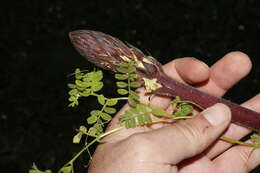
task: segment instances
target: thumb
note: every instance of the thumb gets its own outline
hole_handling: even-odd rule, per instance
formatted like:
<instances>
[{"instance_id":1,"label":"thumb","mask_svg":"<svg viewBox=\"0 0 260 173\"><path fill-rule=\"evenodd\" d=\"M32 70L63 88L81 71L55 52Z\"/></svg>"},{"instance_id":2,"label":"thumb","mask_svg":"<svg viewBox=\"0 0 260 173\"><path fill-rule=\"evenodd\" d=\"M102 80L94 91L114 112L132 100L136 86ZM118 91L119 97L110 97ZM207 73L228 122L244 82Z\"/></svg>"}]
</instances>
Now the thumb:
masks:
<instances>
[{"instance_id":1,"label":"thumb","mask_svg":"<svg viewBox=\"0 0 260 173\"><path fill-rule=\"evenodd\" d=\"M165 161L169 163L176 164L185 159L189 158L198 154L205 150L206 148L216 140L227 127L230 122L231 118L231 113L228 107L223 104L217 104L206 109L192 119L181 121L171 126L164 127L160 129L148 132L146 138L150 139L157 144L157 148L164 157Z\"/></svg>"}]
</instances>

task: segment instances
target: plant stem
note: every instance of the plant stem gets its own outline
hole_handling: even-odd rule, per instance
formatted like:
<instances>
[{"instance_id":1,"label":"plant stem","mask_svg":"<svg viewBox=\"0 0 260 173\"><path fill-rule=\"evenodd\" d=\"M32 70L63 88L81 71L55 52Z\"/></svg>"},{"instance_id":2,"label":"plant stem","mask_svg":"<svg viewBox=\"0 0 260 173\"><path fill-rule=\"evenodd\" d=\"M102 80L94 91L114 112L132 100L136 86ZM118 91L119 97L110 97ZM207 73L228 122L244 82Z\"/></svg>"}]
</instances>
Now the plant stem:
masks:
<instances>
[{"instance_id":1,"label":"plant stem","mask_svg":"<svg viewBox=\"0 0 260 173\"><path fill-rule=\"evenodd\" d=\"M66 163L63 167L67 166L65 165L73 164L74 161L85 151L92 145L96 142L97 142L102 138L106 136L116 132L126 127L122 126L120 126L120 127L113 129L97 137L89 143L82 148L70 161Z\"/></svg>"},{"instance_id":2,"label":"plant stem","mask_svg":"<svg viewBox=\"0 0 260 173\"><path fill-rule=\"evenodd\" d=\"M79 156L93 144L98 141L98 138L96 138L82 148L71 160L65 164L65 166L69 164L72 164Z\"/></svg>"},{"instance_id":3,"label":"plant stem","mask_svg":"<svg viewBox=\"0 0 260 173\"><path fill-rule=\"evenodd\" d=\"M260 148L260 144L249 143L241 141L231 138L225 136L221 136L220 139L221 139L228 142L235 144L237 144L247 146L256 148Z\"/></svg>"},{"instance_id":4,"label":"plant stem","mask_svg":"<svg viewBox=\"0 0 260 173\"><path fill-rule=\"evenodd\" d=\"M105 134L100 135L99 138L99 139L111 134L116 132L126 127L122 126L119 126L121 127L116 128L104 133Z\"/></svg>"}]
</instances>

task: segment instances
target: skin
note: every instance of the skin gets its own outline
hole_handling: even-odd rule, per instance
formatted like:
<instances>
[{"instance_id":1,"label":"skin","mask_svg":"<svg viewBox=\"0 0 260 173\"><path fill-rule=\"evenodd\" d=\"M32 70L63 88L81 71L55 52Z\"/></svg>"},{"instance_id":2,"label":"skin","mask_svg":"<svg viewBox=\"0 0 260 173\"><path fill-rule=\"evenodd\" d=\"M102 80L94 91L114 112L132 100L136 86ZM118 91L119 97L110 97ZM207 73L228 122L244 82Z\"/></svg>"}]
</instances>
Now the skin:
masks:
<instances>
[{"instance_id":1,"label":"skin","mask_svg":"<svg viewBox=\"0 0 260 173\"><path fill-rule=\"evenodd\" d=\"M241 173L245 173L250 171L260 164L260 149L254 149L244 146L232 146L228 143L217 139L221 134L232 138L239 139L250 133L249 129L230 123L231 115L229 108L222 104L217 104L201 112L196 112L193 119L179 121L174 124L155 124L149 128L143 127L122 130L104 138L105 143L99 145L96 150L92 159L89 169L89 173L134 173L138 172L147 173L169 173L208 172ZM248 74L252 66L249 57L243 53L239 52L231 52L218 61L210 68L204 63L194 58L184 58L176 59L163 66L166 73L170 76L182 82L188 83L201 90L210 94L220 97L224 95L231 87ZM139 90L142 101L146 102L164 109L170 112L169 103L170 99L165 97L153 96L150 100L148 95L144 95L142 87ZM256 111L260 112L260 95L257 95L241 105ZM110 130L118 127L118 116L129 107L125 105L114 118L108 128Z\"/></svg>"}]
</instances>

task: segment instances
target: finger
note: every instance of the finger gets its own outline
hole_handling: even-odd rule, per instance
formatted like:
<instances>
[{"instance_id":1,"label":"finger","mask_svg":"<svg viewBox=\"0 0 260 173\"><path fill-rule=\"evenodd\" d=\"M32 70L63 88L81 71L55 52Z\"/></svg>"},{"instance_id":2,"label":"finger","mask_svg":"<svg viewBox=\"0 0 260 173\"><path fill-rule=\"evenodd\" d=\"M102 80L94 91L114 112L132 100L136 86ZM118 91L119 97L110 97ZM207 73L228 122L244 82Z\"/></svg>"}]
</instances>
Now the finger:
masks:
<instances>
[{"instance_id":1,"label":"finger","mask_svg":"<svg viewBox=\"0 0 260 173\"><path fill-rule=\"evenodd\" d=\"M205 63L194 58L188 57L190 58L186 58L178 59L175 61L175 67L177 74L182 78L180 79L186 83L193 85L197 83L199 83L205 81L209 78L210 73L210 69L209 68Z\"/></svg>"},{"instance_id":2,"label":"finger","mask_svg":"<svg viewBox=\"0 0 260 173\"><path fill-rule=\"evenodd\" d=\"M218 173L222 171L217 171L217 170L214 164L212 164L212 161L205 157L202 157L198 156L198 158L193 158L185 160L178 165L179 167L179 173L193 173L191 172L200 173L211 173L213 172Z\"/></svg>"},{"instance_id":3,"label":"finger","mask_svg":"<svg viewBox=\"0 0 260 173\"><path fill-rule=\"evenodd\" d=\"M165 64L163 67L164 72L169 76L174 79L184 83L188 83L193 85L197 83L199 83L208 79L209 77L209 69L207 65L203 62L191 57L188 57L184 58L179 58L174 60L169 63ZM158 106L164 109L168 107L170 100L168 97L156 96L154 97L153 97L150 103L153 105Z\"/></svg>"},{"instance_id":4,"label":"finger","mask_svg":"<svg viewBox=\"0 0 260 173\"><path fill-rule=\"evenodd\" d=\"M254 148L240 145L240 146L233 147L221 155L213 161L213 162L217 168L219 168L221 170L225 170L225 173L234 173L232 172L241 173L245 173L249 172L255 168L260 164L260 148Z\"/></svg>"},{"instance_id":5,"label":"finger","mask_svg":"<svg viewBox=\"0 0 260 173\"><path fill-rule=\"evenodd\" d=\"M163 127L156 130L150 131L146 133L139 134L139 140L141 144L147 147L152 147L156 151L158 151L157 156L163 156L162 160L166 163L176 164L183 160L194 156L200 153L208 147L227 127L230 121L231 117L231 113L228 107L223 104L217 104L205 110L200 114L196 116L192 119L177 122L175 125Z\"/></svg>"},{"instance_id":6,"label":"finger","mask_svg":"<svg viewBox=\"0 0 260 173\"><path fill-rule=\"evenodd\" d=\"M247 135L251 130L247 129L249 128L244 128L235 124L231 124L229 128L227 130L223 135L238 140ZM231 144L227 142L220 140L208 149L207 156L210 160L211 159L215 157L226 150L227 150L227 148L231 147ZM255 111L260 112L260 94L257 95L246 102L241 105Z\"/></svg>"},{"instance_id":7,"label":"finger","mask_svg":"<svg viewBox=\"0 0 260 173\"><path fill-rule=\"evenodd\" d=\"M205 83L203 85L197 86L197 88L212 95L217 96L219 97L224 95L229 88L230 88L239 81L247 75L251 69L252 65L250 60L248 56L245 54L241 52L235 51L237 52L231 52L226 55L221 59L214 64L211 68L211 72L209 80Z\"/></svg>"}]
</instances>

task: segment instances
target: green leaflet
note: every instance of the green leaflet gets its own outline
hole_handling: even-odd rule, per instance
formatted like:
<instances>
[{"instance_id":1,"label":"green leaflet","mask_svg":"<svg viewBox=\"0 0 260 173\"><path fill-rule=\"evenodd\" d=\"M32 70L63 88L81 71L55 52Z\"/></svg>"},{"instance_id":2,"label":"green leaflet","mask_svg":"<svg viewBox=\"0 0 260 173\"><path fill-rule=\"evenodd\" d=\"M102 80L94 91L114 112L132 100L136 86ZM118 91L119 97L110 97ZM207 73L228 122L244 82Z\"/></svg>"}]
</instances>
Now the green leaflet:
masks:
<instances>
[{"instance_id":1,"label":"green leaflet","mask_svg":"<svg viewBox=\"0 0 260 173\"><path fill-rule=\"evenodd\" d=\"M98 136L102 134L103 132L103 127L101 123L101 121L96 121L98 122L93 125L95 126L93 126L89 129L88 134L92 136Z\"/></svg>"},{"instance_id":2,"label":"green leaflet","mask_svg":"<svg viewBox=\"0 0 260 173\"><path fill-rule=\"evenodd\" d=\"M73 143L78 144L80 141L83 134L79 132L73 137Z\"/></svg>"},{"instance_id":3,"label":"green leaflet","mask_svg":"<svg viewBox=\"0 0 260 173\"><path fill-rule=\"evenodd\" d=\"M106 103L108 106L112 106L116 105L118 101L116 100L118 99L108 99Z\"/></svg>"},{"instance_id":4,"label":"green leaflet","mask_svg":"<svg viewBox=\"0 0 260 173\"><path fill-rule=\"evenodd\" d=\"M51 172L53 171L49 170L42 171L38 169L35 163L33 163L32 167L29 171L29 173L53 173Z\"/></svg>"},{"instance_id":5,"label":"green leaflet","mask_svg":"<svg viewBox=\"0 0 260 173\"><path fill-rule=\"evenodd\" d=\"M140 82L135 81L130 83L130 87L137 88L138 88L142 85L141 84Z\"/></svg>"},{"instance_id":6,"label":"green leaflet","mask_svg":"<svg viewBox=\"0 0 260 173\"><path fill-rule=\"evenodd\" d=\"M76 87L81 88L85 88L90 86L90 83L79 80L77 80L75 81Z\"/></svg>"},{"instance_id":7,"label":"green leaflet","mask_svg":"<svg viewBox=\"0 0 260 173\"><path fill-rule=\"evenodd\" d=\"M134 98L129 96L128 98L128 102L131 107L136 107L137 103L136 100L132 99Z\"/></svg>"},{"instance_id":8,"label":"green leaflet","mask_svg":"<svg viewBox=\"0 0 260 173\"><path fill-rule=\"evenodd\" d=\"M253 133L250 137L251 140L255 143L259 145L260 145L260 132L256 133Z\"/></svg>"},{"instance_id":9,"label":"green leaflet","mask_svg":"<svg viewBox=\"0 0 260 173\"><path fill-rule=\"evenodd\" d=\"M74 144L78 144L80 141L82 137L82 135L86 134L87 132L87 128L84 126L80 126L79 128L79 132L74 136L72 141Z\"/></svg>"},{"instance_id":10,"label":"green leaflet","mask_svg":"<svg viewBox=\"0 0 260 173\"><path fill-rule=\"evenodd\" d=\"M123 62L119 65L122 67L126 67L126 69L129 65L129 62Z\"/></svg>"},{"instance_id":11,"label":"green leaflet","mask_svg":"<svg viewBox=\"0 0 260 173\"><path fill-rule=\"evenodd\" d=\"M176 96L176 98L172 101L171 102L172 107L173 111L173 116L186 116L191 115L194 109L194 107L193 109L194 103L184 100L181 100L180 97Z\"/></svg>"},{"instance_id":12,"label":"green leaflet","mask_svg":"<svg viewBox=\"0 0 260 173\"><path fill-rule=\"evenodd\" d=\"M76 88L76 85L74 84L68 83L70 84L67 84L68 87L72 89Z\"/></svg>"},{"instance_id":13,"label":"green leaflet","mask_svg":"<svg viewBox=\"0 0 260 173\"><path fill-rule=\"evenodd\" d=\"M134 91L130 90L129 93L129 95L132 99L139 100L140 96Z\"/></svg>"},{"instance_id":14,"label":"green leaflet","mask_svg":"<svg viewBox=\"0 0 260 173\"><path fill-rule=\"evenodd\" d=\"M93 75L93 81L99 81L103 79L103 73L100 69L99 71L96 71Z\"/></svg>"},{"instance_id":15,"label":"green leaflet","mask_svg":"<svg viewBox=\"0 0 260 173\"><path fill-rule=\"evenodd\" d=\"M152 119L150 115L151 114L145 113L143 116L144 122L145 124L149 124L152 123Z\"/></svg>"},{"instance_id":16,"label":"green leaflet","mask_svg":"<svg viewBox=\"0 0 260 173\"><path fill-rule=\"evenodd\" d=\"M129 94L127 93L129 92L125 89L117 89L118 94L123 95Z\"/></svg>"},{"instance_id":17,"label":"green leaflet","mask_svg":"<svg viewBox=\"0 0 260 173\"><path fill-rule=\"evenodd\" d=\"M86 89L78 94L82 97L87 97L91 95L91 90L90 89Z\"/></svg>"},{"instance_id":18,"label":"green leaflet","mask_svg":"<svg viewBox=\"0 0 260 173\"><path fill-rule=\"evenodd\" d=\"M101 95L99 95L97 96L98 102L102 105L104 105L106 100L106 99L102 93Z\"/></svg>"},{"instance_id":19,"label":"green leaflet","mask_svg":"<svg viewBox=\"0 0 260 173\"><path fill-rule=\"evenodd\" d=\"M76 95L79 93L77 89L73 89L69 91L69 95L73 95L71 96Z\"/></svg>"},{"instance_id":20,"label":"green leaflet","mask_svg":"<svg viewBox=\"0 0 260 173\"><path fill-rule=\"evenodd\" d=\"M112 114L116 113L116 109L111 107L105 107L104 110L106 113Z\"/></svg>"},{"instance_id":21,"label":"green leaflet","mask_svg":"<svg viewBox=\"0 0 260 173\"><path fill-rule=\"evenodd\" d=\"M136 73L131 73L131 75L130 73L128 77L130 81L135 81L137 77L138 77Z\"/></svg>"},{"instance_id":22,"label":"green leaflet","mask_svg":"<svg viewBox=\"0 0 260 173\"><path fill-rule=\"evenodd\" d=\"M110 121L112 118L109 114L105 113L101 113L102 120L103 119L107 121Z\"/></svg>"},{"instance_id":23,"label":"green leaflet","mask_svg":"<svg viewBox=\"0 0 260 173\"><path fill-rule=\"evenodd\" d=\"M116 82L117 87L121 88L125 88L129 85L125 82L119 81L120 82Z\"/></svg>"},{"instance_id":24,"label":"green leaflet","mask_svg":"<svg viewBox=\"0 0 260 173\"><path fill-rule=\"evenodd\" d=\"M103 73L100 69L99 71L95 71L84 74L83 79L83 81L89 82L94 81L98 81L102 80L103 76Z\"/></svg>"},{"instance_id":25,"label":"green leaflet","mask_svg":"<svg viewBox=\"0 0 260 173\"><path fill-rule=\"evenodd\" d=\"M126 74L115 74L115 78L118 80L124 80L128 79L128 75Z\"/></svg>"},{"instance_id":26,"label":"green leaflet","mask_svg":"<svg viewBox=\"0 0 260 173\"><path fill-rule=\"evenodd\" d=\"M80 141L82 137L82 135L86 134L87 132L87 128L84 126L80 126L79 131L73 138L73 143L78 144Z\"/></svg>"},{"instance_id":27,"label":"green leaflet","mask_svg":"<svg viewBox=\"0 0 260 173\"><path fill-rule=\"evenodd\" d=\"M119 66L121 67L117 68L117 71L121 73L128 73L128 69L125 67Z\"/></svg>"},{"instance_id":28,"label":"green leaflet","mask_svg":"<svg viewBox=\"0 0 260 173\"><path fill-rule=\"evenodd\" d=\"M91 116L96 116L97 118L100 114L100 111L98 110L92 110L90 113Z\"/></svg>"},{"instance_id":29,"label":"green leaflet","mask_svg":"<svg viewBox=\"0 0 260 173\"><path fill-rule=\"evenodd\" d=\"M163 109L161 109L156 107L152 107L151 109L153 114L160 116L164 116L170 114L168 113Z\"/></svg>"},{"instance_id":30,"label":"green leaflet","mask_svg":"<svg viewBox=\"0 0 260 173\"><path fill-rule=\"evenodd\" d=\"M74 165L70 164L68 165L67 165L61 168L58 172L59 173L72 173L73 167L73 166Z\"/></svg>"},{"instance_id":31,"label":"green leaflet","mask_svg":"<svg viewBox=\"0 0 260 173\"><path fill-rule=\"evenodd\" d=\"M68 100L72 102L76 101L77 99L78 98L74 96L70 96Z\"/></svg>"},{"instance_id":32,"label":"green leaflet","mask_svg":"<svg viewBox=\"0 0 260 173\"><path fill-rule=\"evenodd\" d=\"M133 128L137 126L137 123L135 119L131 119L127 121L126 124L126 128Z\"/></svg>"},{"instance_id":33,"label":"green leaflet","mask_svg":"<svg viewBox=\"0 0 260 173\"><path fill-rule=\"evenodd\" d=\"M96 92L102 89L103 87L103 82L100 82L96 81L92 83L91 88L93 92Z\"/></svg>"},{"instance_id":34,"label":"green leaflet","mask_svg":"<svg viewBox=\"0 0 260 173\"><path fill-rule=\"evenodd\" d=\"M75 71L75 78L78 79L82 79L83 76L79 68L76 68Z\"/></svg>"},{"instance_id":35,"label":"green leaflet","mask_svg":"<svg viewBox=\"0 0 260 173\"><path fill-rule=\"evenodd\" d=\"M174 114L177 116L185 116L190 115L193 111L193 106L189 104L181 104L179 109L177 109L177 110Z\"/></svg>"},{"instance_id":36,"label":"green leaflet","mask_svg":"<svg viewBox=\"0 0 260 173\"><path fill-rule=\"evenodd\" d=\"M87 118L88 125L89 124L94 124L98 119L98 117L94 115L93 115Z\"/></svg>"}]
</instances>

